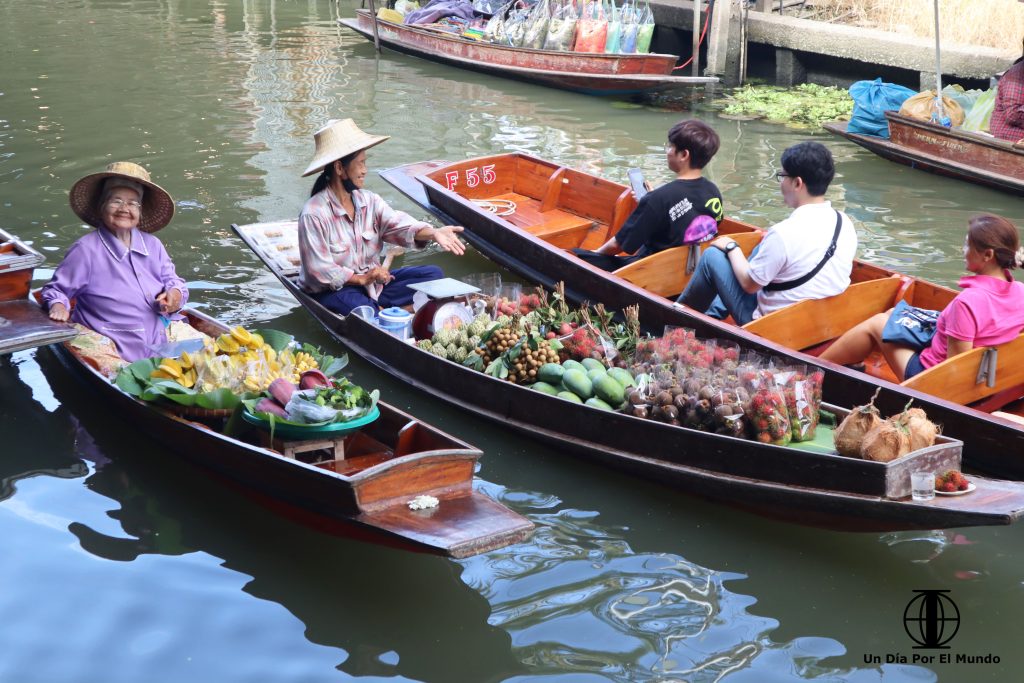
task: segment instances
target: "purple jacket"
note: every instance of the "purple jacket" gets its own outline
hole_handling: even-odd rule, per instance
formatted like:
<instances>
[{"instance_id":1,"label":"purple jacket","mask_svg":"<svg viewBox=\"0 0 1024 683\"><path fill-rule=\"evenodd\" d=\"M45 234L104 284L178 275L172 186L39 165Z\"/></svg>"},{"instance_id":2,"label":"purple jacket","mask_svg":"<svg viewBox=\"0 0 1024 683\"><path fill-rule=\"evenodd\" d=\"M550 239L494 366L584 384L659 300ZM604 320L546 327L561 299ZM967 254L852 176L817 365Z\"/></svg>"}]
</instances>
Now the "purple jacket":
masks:
<instances>
[{"instance_id":1,"label":"purple jacket","mask_svg":"<svg viewBox=\"0 0 1024 683\"><path fill-rule=\"evenodd\" d=\"M112 339L122 357L129 362L152 356L153 350L167 341L164 324L155 299L159 293L174 287L182 293L182 306L188 300L188 292L183 279L177 276L173 264L162 244L155 236L136 230L131 232L131 248L127 247L104 228L98 228L75 242L55 271L51 280L41 291L42 299L47 308L58 302L70 308L69 300L76 299L70 319Z\"/></svg>"},{"instance_id":2,"label":"purple jacket","mask_svg":"<svg viewBox=\"0 0 1024 683\"><path fill-rule=\"evenodd\" d=\"M432 0L427 5L406 15L404 19L404 24L432 24L446 17L453 16L469 20L473 19L474 13L472 3L465 0Z\"/></svg>"}]
</instances>

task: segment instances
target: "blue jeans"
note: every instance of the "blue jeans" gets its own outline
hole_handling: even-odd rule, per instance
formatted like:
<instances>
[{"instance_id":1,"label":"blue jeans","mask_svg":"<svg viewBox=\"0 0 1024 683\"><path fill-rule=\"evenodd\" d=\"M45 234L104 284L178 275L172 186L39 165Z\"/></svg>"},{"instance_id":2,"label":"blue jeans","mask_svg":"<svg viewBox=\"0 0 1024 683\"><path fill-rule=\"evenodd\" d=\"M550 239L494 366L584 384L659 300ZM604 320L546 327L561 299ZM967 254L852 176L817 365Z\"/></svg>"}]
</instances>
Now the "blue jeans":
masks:
<instances>
[{"instance_id":1,"label":"blue jeans","mask_svg":"<svg viewBox=\"0 0 1024 683\"><path fill-rule=\"evenodd\" d=\"M757 306L757 295L745 292L736 277L726 254L718 248L713 247L705 250L689 283L677 301L696 310L701 311L712 317L723 319L729 314L738 325L743 325L751 321Z\"/></svg>"},{"instance_id":2,"label":"blue jeans","mask_svg":"<svg viewBox=\"0 0 1024 683\"><path fill-rule=\"evenodd\" d=\"M410 289L408 285L444 278L442 270L435 265L403 267L390 271L395 278L384 286L376 302L369 297L364 287L346 285L339 290L320 293L312 295L317 301L333 312L346 316L353 309L362 305L372 306L376 310L393 306L406 306L411 304L415 290Z\"/></svg>"}]
</instances>

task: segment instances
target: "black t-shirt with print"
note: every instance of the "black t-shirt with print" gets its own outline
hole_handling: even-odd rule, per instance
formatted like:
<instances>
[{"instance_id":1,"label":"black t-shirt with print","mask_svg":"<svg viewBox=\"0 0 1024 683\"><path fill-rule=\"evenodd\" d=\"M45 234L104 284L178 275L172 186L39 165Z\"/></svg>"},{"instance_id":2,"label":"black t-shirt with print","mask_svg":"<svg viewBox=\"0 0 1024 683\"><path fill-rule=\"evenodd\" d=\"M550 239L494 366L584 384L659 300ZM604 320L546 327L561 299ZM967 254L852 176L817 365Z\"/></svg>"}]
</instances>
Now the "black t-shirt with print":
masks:
<instances>
[{"instance_id":1,"label":"black t-shirt with print","mask_svg":"<svg viewBox=\"0 0 1024 683\"><path fill-rule=\"evenodd\" d=\"M676 179L650 192L640 199L637 207L616 235L616 240L624 253L644 255L681 245L685 231L693 219L702 214L710 216L720 223L723 215L721 195L716 185L704 177L690 180Z\"/></svg>"}]
</instances>

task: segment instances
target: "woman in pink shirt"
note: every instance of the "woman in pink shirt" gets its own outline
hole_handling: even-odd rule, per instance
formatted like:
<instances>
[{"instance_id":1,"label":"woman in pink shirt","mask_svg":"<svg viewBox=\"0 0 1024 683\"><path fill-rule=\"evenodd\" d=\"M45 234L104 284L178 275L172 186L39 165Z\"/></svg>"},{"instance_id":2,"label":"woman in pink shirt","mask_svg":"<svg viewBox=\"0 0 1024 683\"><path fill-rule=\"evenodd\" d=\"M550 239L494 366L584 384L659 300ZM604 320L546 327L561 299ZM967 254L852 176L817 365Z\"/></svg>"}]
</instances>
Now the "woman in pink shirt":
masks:
<instances>
[{"instance_id":1,"label":"woman in pink shirt","mask_svg":"<svg viewBox=\"0 0 1024 683\"><path fill-rule=\"evenodd\" d=\"M152 234L169 224L174 212L174 203L169 194L150 180L150 175L142 166L129 162L116 162L107 166L106 171L85 176L72 187L69 199L72 210L84 221L96 229L74 243L56 269L51 280L40 293L51 319L78 323L113 340L122 359L130 362L150 356L167 341L166 328L187 300L188 291L161 242Z\"/></svg>"},{"instance_id":2,"label":"woman in pink shirt","mask_svg":"<svg viewBox=\"0 0 1024 683\"><path fill-rule=\"evenodd\" d=\"M935 333L928 347L918 350L882 340L882 332L893 310L873 316L845 333L820 355L823 359L846 365L861 362L876 348L881 350L893 372L901 379L907 379L951 357L980 346L993 346L1006 343L1016 338L1024 328L1024 283L1016 282L1010 271L1024 264L1024 251L1021 247L1017 228L1007 219L989 213L971 217L964 247L965 268L973 274L963 278L958 283L963 290L938 316Z\"/></svg>"}]
</instances>

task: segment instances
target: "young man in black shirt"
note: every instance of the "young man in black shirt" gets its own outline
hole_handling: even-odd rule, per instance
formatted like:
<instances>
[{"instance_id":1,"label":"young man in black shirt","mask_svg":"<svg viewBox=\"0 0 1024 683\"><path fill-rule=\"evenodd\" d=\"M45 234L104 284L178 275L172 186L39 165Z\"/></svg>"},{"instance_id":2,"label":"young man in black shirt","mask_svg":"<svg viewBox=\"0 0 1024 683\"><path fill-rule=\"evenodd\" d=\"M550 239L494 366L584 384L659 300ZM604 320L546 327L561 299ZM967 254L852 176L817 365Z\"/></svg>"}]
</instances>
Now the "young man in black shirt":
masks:
<instances>
[{"instance_id":1,"label":"young man in black shirt","mask_svg":"<svg viewBox=\"0 0 1024 683\"><path fill-rule=\"evenodd\" d=\"M693 220L702 215L711 217L716 223L721 221L723 214L722 200L718 187L702 176L702 170L719 149L719 137L711 127L699 120L683 120L670 129L666 146L666 160L669 167L677 176L674 180L650 192L640 199L636 208L618 232L596 251L574 250L576 255L586 261L606 270L612 271L650 254L683 244L686 230Z\"/></svg>"}]
</instances>

